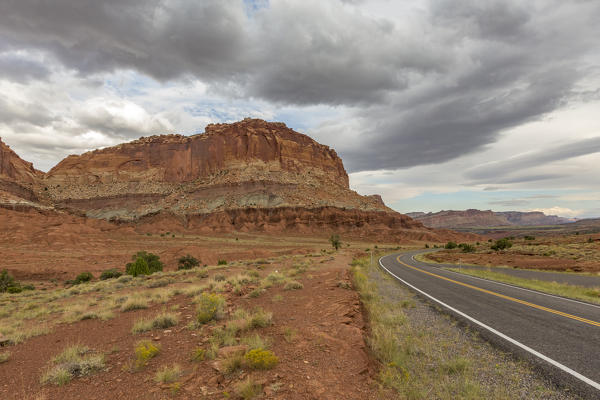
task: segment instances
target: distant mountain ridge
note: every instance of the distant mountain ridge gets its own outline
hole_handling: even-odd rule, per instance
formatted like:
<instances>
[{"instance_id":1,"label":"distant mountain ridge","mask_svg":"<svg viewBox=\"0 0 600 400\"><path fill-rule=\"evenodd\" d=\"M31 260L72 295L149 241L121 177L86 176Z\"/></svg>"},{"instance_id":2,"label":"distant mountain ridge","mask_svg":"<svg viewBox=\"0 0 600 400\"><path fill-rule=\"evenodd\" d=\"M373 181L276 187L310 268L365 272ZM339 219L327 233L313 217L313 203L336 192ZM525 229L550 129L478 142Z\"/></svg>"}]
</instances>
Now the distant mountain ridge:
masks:
<instances>
[{"instance_id":1,"label":"distant mountain ridge","mask_svg":"<svg viewBox=\"0 0 600 400\"><path fill-rule=\"evenodd\" d=\"M566 224L575 222L575 219L566 218L553 215L546 215L542 212L538 211L525 212L515 211L495 212L491 210L485 210L469 209L464 211L458 210L444 210L435 213L413 212L405 214L408 216L423 223L425 226L433 228L466 228L487 227L510 226L531 226L554 225Z\"/></svg>"}]
</instances>

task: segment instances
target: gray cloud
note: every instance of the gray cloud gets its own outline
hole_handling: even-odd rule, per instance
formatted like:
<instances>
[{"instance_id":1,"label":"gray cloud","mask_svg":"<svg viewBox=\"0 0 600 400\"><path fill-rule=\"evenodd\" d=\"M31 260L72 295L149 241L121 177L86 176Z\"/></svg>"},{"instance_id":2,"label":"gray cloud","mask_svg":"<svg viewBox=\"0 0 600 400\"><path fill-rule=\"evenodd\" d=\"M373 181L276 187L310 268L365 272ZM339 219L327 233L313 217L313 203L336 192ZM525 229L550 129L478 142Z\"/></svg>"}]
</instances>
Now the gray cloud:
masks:
<instances>
[{"instance_id":1,"label":"gray cloud","mask_svg":"<svg viewBox=\"0 0 600 400\"><path fill-rule=\"evenodd\" d=\"M345 133L326 130L327 124L313 130L316 135L332 135L331 143L339 148L349 171L407 168L416 165L442 163L485 148L497 141L502 131L536 119L560 107L575 96L598 92L596 87L582 92L574 87L596 67L593 53L600 30L600 3L592 1L565 2L550 0L543 2L452 0L431 0L418 11L380 17L368 12L369 1L272 1L253 8L241 0L188 1L184 0L56 0L52 1L22 0L0 2L0 49L5 52L32 50L77 73L83 82L99 74L131 69L162 82L178 80L200 80L219 96L263 100L270 104L303 106L326 105L345 109L348 120L343 126L353 131L353 142L345 141ZM137 133L170 127L168 121L147 116L145 126L138 129L114 115L75 113L78 129L105 130L108 135L130 137ZM21 82L49 79L48 70L27 57L20 67L3 65L0 57L0 78ZM530 174L526 177L503 177L502 182L537 178L549 179L549 174ZM470 179L487 179L494 171L469 172ZM556 151L537 160L544 163L565 156ZM27 121L30 116L11 114L15 122ZM339 121L329 121L329 126L340 126Z\"/></svg>"},{"instance_id":2,"label":"gray cloud","mask_svg":"<svg viewBox=\"0 0 600 400\"><path fill-rule=\"evenodd\" d=\"M600 137L596 137L582 140L574 141L538 151L513 157L502 161L498 161L478 166L466 172L465 176L474 180L489 181L493 181L499 183L508 183L547 179L563 175L557 174L553 174L537 176L529 176L518 178L505 178L512 174L519 173L548 163L600 152Z\"/></svg>"},{"instance_id":3,"label":"gray cloud","mask_svg":"<svg viewBox=\"0 0 600 400\"><path fill-rule=\"evenodd\" d=\"M0 53L0 79L5 79L21 83L26 83L32 80L45 79L50 75L49 68L40 62L34 61L17 55L13 53Z\"/></svg>"}]
</instances>

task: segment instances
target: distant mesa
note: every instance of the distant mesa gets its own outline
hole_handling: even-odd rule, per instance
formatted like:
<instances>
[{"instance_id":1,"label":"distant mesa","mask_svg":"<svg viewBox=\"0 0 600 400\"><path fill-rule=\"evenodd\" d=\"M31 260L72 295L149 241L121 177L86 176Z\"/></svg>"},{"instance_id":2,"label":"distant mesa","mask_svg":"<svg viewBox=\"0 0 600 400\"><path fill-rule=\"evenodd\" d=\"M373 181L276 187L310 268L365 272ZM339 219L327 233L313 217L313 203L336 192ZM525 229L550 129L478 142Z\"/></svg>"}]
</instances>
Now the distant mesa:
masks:
<instances>
[{"instance_id":1,"label":"distant mesa","mask_svg":"<svg viewBox=\"0 0 600 400\"><path fill-rule=\"evenodd\" d=\"M171 231L215 232L244 231L315 233L344 232L357 236L390 240L425 240L432 241L467 236L455 232L434 230L387 207L379 195L363 196L350 189L348 177L341 160L333 149L318 143L308 136L294 131L282 123L251 119L228 124L209 124L204 133L192 136L168 135L145 137L115 146L67 157L46 173L35 170L31 164L22 160L3 143L0 155L0 207L16 210L29 208L58 211L133 227L142 232L164 227Z\"/></svg>"},{"instance_id":2,"label":"distant mesa","mask_svg":"<svg viewBox=\"0 0 600 400\"><path fill-rule=\"evenodd\" d=\"M573 222L576 220L550 215L546 215L542 212L535 211L529 212L512 211L500 212L496 212L489 210L468 209L463 211L452 210L442 211L434 213L415 212L407 213L406 215L421 222L427 227L452 229L469 228L495 227L559 225Z\"/></svg>"}]
</instances>

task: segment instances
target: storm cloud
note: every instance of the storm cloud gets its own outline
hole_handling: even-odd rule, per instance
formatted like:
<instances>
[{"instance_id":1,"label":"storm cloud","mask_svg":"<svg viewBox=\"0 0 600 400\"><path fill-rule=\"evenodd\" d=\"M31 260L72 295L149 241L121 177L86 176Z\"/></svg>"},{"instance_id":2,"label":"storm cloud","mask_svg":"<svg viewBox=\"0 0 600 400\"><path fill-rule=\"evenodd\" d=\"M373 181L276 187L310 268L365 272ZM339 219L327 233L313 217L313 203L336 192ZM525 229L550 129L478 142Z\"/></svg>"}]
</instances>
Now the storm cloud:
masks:
<instances>
[{"instance_id":1,"label":"storm cloud","mask_svg":"<svg viewBox=\"0 0 600 400\"><path fill-rule=\"evenodd\" d=\"M317 121L298 124L317 139L338 149L349 172L407 169L416 166L440 165L493 148L507 131L544 119L554 112L591 99L596 101L600 92L600 56L596 42L600 34L600 3L594 1L565 2L556 0L525 2L513 0L442 0L395 2L380 0L349 1L285 0L259 1L245 0L53 0L12 0L0 2L0 114L0 135L10 136L19 148L58 159L64 153L57 148L79 149L112 144L142 135L202 129L197 124L250 115L294 115L293 121ZM504 173L509 166L525 168L580 156L597 148L597 139L571 137L562 148L525 156L504 153L488 165L468 169L461 181L490 186L564 178L565 173L541 170L521 175Z\"/></svg>"}]
</instances>

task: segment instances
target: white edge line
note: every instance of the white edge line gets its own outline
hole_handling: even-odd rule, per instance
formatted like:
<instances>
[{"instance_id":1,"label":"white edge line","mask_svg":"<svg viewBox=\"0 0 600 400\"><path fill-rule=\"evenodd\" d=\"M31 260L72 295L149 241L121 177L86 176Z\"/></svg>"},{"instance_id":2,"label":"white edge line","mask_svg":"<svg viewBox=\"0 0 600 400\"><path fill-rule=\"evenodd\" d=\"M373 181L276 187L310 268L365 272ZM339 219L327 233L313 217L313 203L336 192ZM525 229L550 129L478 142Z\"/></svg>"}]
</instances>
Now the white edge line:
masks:
<instances>
[{"instance_id":1,"label":"white edge line","mask_svg":"<svg viewBox=\"0 0 600 400\"><path fill-rule=\"evenodd\" d=\"M413 289L450 310L474 323L507 341L545 361L565 372L582 381L600 391L600 384L586 377L564 365L548 357L525 345L510 337L487 325L464 313L452 307L410 284L399 277L386 268L381 261L383 257L379 258L379 263L381 267L398 280Z\"/></svg>"},{"instance_id":2,"label":"white edge line","mask_svg":"<svg viewBox=\"0 0 600 400\"><path fill-rule=\"evenodd\" d=\"M449 270L445 268L442 268L426 262L419 261L414 259L415 254L410 257L415 262L420 262L429 266L448 272L461 276L465 276L476 279L500 285L522 290L536 294L542 295L559 299L577 303L583 305L600 308L600 305L584 302L572 299L543 292L525 288L515 285L505 283L489 279L479 277L467 274ZM448 265L447 263L442 265ZM526 278L520 278L523 279L528 279Z\"/></svg>"}]
</instances>

